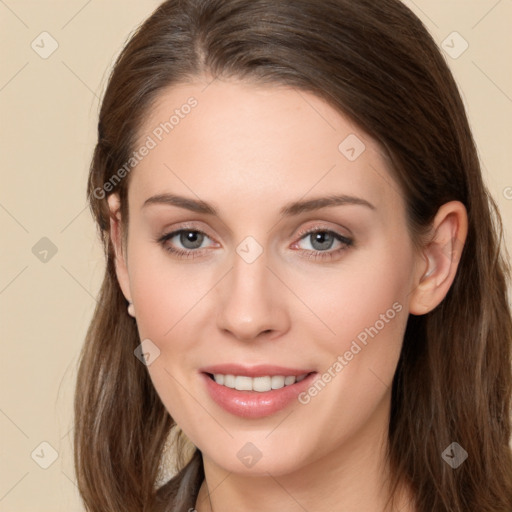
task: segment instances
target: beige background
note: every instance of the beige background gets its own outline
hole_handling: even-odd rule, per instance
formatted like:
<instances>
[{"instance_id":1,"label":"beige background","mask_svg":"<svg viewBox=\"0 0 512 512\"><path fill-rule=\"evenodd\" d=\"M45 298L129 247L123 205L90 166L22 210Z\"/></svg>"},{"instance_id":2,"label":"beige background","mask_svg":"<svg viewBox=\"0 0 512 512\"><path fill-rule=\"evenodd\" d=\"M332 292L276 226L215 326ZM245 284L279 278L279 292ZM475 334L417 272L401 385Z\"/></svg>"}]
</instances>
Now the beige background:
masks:
<instances>
[{"instance_id":1,"label":"beige background","mask_svg":"<svg viewBox=\"0 0 512 512\"><path fill-rule=\"evenodd\" d=\"M160 3L155 0L78 0L56 1L0 0L0 30L2 61L0 72L1 139L2 143L1 161L0 218L2 237L0 277L0 309L2 333L0 416L0 512L71 511L82 510L77 494L72 463L72 401L77 358L92 313L104 266L101 249L85 200L86 177L96 130L98 105L111 64L130 32ZM408 0L404 1L423 20L439 45L456 30L470 46L456 59L444 53L463 94L484 168L485 178L504 218L508 248L512 251L512 73L511 0ZM51 240L58 252L36 256L31 250L44 236ZM45 30L58 42L58 49L45 60L31 48L32 40L40 52L51 49L49 36L37 37ZM453 36L447 40L452 52L462 50L463 41ZM49 443L59 455L47 470L39 466L51 462L52 449L41 442Z\"/></svg>"}]
</instances>

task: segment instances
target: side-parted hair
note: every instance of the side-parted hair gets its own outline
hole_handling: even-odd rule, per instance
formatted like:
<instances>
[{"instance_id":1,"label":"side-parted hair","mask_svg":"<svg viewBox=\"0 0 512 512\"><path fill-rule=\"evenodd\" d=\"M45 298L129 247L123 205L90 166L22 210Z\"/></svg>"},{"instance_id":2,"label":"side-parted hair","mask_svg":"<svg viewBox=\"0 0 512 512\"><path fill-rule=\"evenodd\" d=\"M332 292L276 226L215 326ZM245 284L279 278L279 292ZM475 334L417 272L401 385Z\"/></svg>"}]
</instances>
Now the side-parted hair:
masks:
<instances>
[{"instance_id":1,"label":"side-parted hair","mask_svg":"<svg viewBox=\"0 0 512 512\"><path fill-rule=\"evenodd\" d=\"M132 156L142 126L158 96L174 85L194 82L200 76L249 81L261 85L294 87L322 98L379 143L392 164L394 176L405 199L411 238L418 246L440 206L455 199L465 204L469 219L468 234L453 285L441 304L425 316L409 316L400 358L393 383L388 455L392 470L393 488L403 481L411 483L418 512L512 512L511 402L512 392L512 321L506 293L510 270L502 242L502 226L497 207L483 183L479 161L460 93L442 54L420 20L399 0L169 0L160 5L132 36L115 63L102 102L98 126L98 137L90 169L87 197L105 249L106 272L81 356L75 398L75 466L79 490L88 512L186 511L195 505L195 497L205 474L199 449L186 459L180 443L176 446L180 472L158 489L155 483L165 441L176 424L157 395L145 366L133 354L140 342L135 321L126 312L126 302L117 280L109 224L108 194L119 192L124 230L128 219L127 193L130 175L111 187L105 187ZM467 451L468 459L455 470L440 455L454 441Z\"/></svg>"}]
</instances>

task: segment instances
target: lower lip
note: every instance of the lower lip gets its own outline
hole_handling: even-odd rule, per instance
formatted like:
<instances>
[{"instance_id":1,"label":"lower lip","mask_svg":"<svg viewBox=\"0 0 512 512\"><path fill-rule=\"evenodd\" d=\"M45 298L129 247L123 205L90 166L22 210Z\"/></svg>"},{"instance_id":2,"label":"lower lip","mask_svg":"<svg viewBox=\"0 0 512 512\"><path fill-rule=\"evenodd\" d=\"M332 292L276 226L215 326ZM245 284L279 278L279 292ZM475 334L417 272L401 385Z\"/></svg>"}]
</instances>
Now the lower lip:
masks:
<instances>
[{"instance_id":1,"label":"lower lip","mask_svg":"<svg viewBox=\"0 0 512 512\"><path fill-rule=\"evenodd\" d=\"M317 373L315 372L310 374L301 381L292 385L284 386L283 388L266 392L246 391L241 391L217 384L207 373L201 373L211 398L220 406L228 412L237 416L250 419L261 418L271 415L287 407L295 400L297 400L298 395L309 387L314 379Z\"/></svg>"}]
</instances>

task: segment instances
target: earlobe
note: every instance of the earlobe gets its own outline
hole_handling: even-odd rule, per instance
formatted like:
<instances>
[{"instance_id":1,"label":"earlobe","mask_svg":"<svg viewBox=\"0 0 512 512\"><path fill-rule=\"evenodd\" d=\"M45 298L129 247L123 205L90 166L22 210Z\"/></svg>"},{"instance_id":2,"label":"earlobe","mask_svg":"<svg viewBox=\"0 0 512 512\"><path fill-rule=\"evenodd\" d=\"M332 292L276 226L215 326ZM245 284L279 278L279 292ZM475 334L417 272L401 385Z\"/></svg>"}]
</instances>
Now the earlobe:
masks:
<instances>
[{"instance_id":1,"label":"earlobe","mask_svg":"<svg viewBox=\"0 0 512 512\"><path fill-rule=\"evenodd\" d=\"M467 213L463 204L458 201L453 201L443 205L439 210L432 224L432 237L419 256L421 260L418 264L419 274L415 279L413 290L410 295L409 308L410 313L417 315L425 314L431 311L441 303L451 287L457 271L467 233Z\"/></svg>"},{"instance_id":2,"label":"earlobe","mask_svg":"<svg viewBox=\"0 0 512 512\"><path fill-rule=\"evenodd\" d=\"M127 265L123 247L122 226L121 222L122 222L120 211L120 202L118 194L113 193L108 197L108 201L110 212L110 239L114 250L116 274L122 291L127 301L131 302L131 294L129 284L129 278Z\"/></svg>"}]
</instances>

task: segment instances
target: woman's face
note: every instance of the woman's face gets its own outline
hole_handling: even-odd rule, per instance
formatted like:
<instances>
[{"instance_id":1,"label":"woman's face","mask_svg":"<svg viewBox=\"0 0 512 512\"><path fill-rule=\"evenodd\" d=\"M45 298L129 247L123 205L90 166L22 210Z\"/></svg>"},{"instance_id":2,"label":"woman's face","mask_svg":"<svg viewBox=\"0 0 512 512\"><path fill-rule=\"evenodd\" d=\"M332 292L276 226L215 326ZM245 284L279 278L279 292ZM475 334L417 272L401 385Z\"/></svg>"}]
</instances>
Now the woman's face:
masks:
<instances>
[{"instance_id":1,"label":"woman's face","mask_svg":"<svg viewBox=\"0 0 512 512\"><path fill-rule=\"evenodd\" d=\"M235 81L177 85L161 96L141 130L128 196L129 216L126 270L122 262L117 271L125 295L132 300L151 379L167 410L205 457L231 472L280 475L331 456L347 455L356 447L369 452L386 436L392 382L401 348L413 284L424 267L413 247L406 225L404 201L378 145L346 118L312 94L284 87L263 87ZM206 373L236 376L214 382ZM309 375L295 384L282 385L304 375Z\"/></svg>"}]
</instances>

